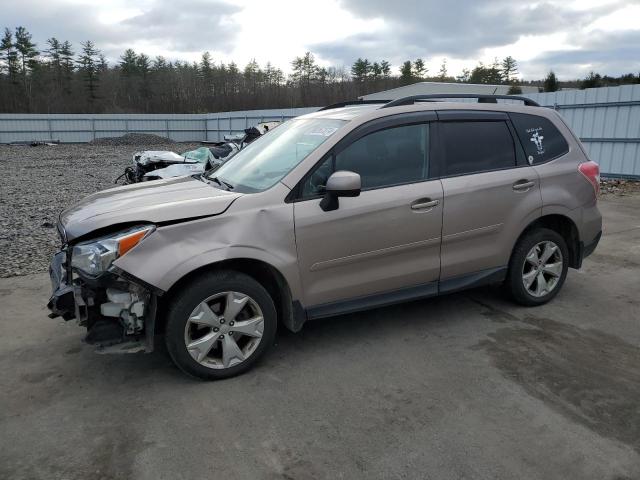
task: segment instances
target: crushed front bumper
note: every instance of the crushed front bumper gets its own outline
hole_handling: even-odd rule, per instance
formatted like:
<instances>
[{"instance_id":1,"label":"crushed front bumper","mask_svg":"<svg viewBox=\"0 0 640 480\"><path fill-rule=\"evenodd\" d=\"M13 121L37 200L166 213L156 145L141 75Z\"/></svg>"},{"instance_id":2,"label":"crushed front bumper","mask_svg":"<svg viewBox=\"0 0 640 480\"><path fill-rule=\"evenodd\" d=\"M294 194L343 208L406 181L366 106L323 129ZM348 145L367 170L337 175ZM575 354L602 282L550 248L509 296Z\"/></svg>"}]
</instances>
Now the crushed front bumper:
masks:
<instances>
[{"instance_id":1,"label":"crushed front bumper","mask_svg":"<svg viewBox=\"0 0 640 480\"><path fill-rule=\"evenodd\" d=\"M158 292L136 282L129 276L119 275L117 271L107 272L96 279L84 277L80 274L72 271L69 266L70 260L67 249L63 249L52 257L49 271L52 288L52 294L47 305L51 318L61 317L67 321L75 318L79 325L88 328L84 342L97 346L101 353L127 353L143 351L150 352L154 350L154 334Z\"/></svg>"},{"instance_id":2,"label":"crushed front bumper","mask_svg":"<svg viewBox=\"0 0 640 480\"><path fill-rule=\"evenodd\" d=\"M49 272L52 288L52 294L47 305L48 309L52 312L48 317L55 318L60 316L66 320L70 320L75 318L74 288L69 282L66 265L67 261L67 254L66 250L62 250L54 255L49 268Z\"/></svg>"}]
</instances>

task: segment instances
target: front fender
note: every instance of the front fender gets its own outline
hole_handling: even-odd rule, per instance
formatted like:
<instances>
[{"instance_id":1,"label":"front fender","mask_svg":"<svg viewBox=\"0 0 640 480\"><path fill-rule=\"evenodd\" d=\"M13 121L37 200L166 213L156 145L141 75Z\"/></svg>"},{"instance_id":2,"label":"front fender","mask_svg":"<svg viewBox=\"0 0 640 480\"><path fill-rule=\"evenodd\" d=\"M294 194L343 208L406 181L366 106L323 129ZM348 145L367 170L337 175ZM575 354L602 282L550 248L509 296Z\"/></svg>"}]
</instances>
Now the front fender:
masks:
<instances>
[{"instance_id":1,"label":"front fender","mask_svg":"<svg viewBox=\"0 0 640 480\"><path fill-rule=\"evenodd\" d=\"M291 204L282 203L276 206L249 208L215 217L207 218L161 227L127 254L114 262L115 266L149 284L164 291L168 290L180 279L201 267L232 259L253 259L267 263L280 272L290 286L293 299L301 299L299 271L297 264L297 255L293 230L293 208Z\"/></svg>"}]
</instances>

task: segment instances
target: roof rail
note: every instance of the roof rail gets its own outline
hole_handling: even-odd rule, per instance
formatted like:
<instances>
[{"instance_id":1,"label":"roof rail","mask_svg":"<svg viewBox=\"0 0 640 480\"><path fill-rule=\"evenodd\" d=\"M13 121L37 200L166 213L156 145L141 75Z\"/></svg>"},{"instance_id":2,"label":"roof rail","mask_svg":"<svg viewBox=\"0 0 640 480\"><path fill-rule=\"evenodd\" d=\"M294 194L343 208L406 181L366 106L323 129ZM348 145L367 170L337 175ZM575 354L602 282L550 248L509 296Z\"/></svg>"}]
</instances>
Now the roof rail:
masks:
<instances>
[{"instance_id":1,"label":"roof rail","mask_svg":"<svg viewBox=\"0 0 640 480\"><path fill-rule=\"evenodd\" d=\"M513 95L472 94L460 93L452 93L450 94L442 93L440 94L430 94L416 95L399 98L384 104L381 108L386 108L405 105L410 105L418 101L428 101L436 99L469 98L477 98L479 103L497 103L497 99L521 100L527 106L532 106L539 107L540 105L536 102L526 97Z\"/></svg>"},{"instance_id":2,"label":"roof rail","mask_svg":"<svg viewBox=\"0 0 640 480\"><path fill-rule=\"evenodd\" d=\"M317 111L321 111L328 110L353 105L379 104L385 104L391 101L389 100L357 100L353 101L348 101L335 103L321 108Z\"/></svg>"}]
</instances>

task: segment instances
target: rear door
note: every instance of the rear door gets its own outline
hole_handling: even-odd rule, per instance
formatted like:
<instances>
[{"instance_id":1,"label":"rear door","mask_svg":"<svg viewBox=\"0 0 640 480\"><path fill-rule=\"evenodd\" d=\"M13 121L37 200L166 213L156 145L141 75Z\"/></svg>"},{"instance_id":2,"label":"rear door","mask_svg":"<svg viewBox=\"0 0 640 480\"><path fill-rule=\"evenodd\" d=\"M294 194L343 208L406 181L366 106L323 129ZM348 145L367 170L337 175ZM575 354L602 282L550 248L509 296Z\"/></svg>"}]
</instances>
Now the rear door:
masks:
<instances>
[{"instance_id":1,"label":"rear door","mask_svg":"<svg viewBox=\"0 0 640 480\"><path fill-rule=\"evenodd\" d=\"M441 266L441 291L459 288L490 278L499 279L505 273L513 246L524 228L539 215L542 207L539 180L535 169L527 164L522 147L516 138L508 116L502 112L456 111L440 111L438 115L439 165L444 197Z\"/></svg>"},{"instance_id":2,"label":"rear door","mask_svg":"<svg viewBox=\"0 0 640 480\"><path fill-rule=\"evenodd\" d=\"M429 179L430 145L430 121L412 120L418 123L402 124L408 120L403 115L402 119L374 121L341 142L302 182L299 195L294 205L296 245L298 250L298 262L304 290L304 299L306 307L317 307L314 316L349 310L346 300L354 304L354 309L379 303L388 303L406 298L436 294L440 267L440 240L442 221L442 187L440 181ZM330 174L338 170L349 170L361 174L362 191L359 197L340 198L338 210L325 212L319 206L321 195L318 186L323 185ZM432 113L422 118L436 119ZM332 305L341 304L334 312Z\"/></svg>"}]
</instances>

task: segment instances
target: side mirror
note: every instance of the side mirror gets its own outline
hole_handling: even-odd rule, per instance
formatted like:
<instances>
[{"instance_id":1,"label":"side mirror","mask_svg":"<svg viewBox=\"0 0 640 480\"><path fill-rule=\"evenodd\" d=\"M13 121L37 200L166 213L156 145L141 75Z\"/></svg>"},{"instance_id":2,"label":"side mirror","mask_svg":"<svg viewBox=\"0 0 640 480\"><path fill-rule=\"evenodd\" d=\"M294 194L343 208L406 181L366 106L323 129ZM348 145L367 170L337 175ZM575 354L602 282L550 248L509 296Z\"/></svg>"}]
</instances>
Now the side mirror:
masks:
<instances>
[{"instance_id":1,"label":"side mirror","mask_svg":"<svg viewBox=\"0 0 640 480\"><path fill-rule=\"evenodd\" d=\"M338 209L339 205L338 197L356 197L360 195L361 189L361 178L359 174L351 171L336 171L328 178L323 199L321 200L320 205L323 211L330 211Z\"/></svg>"}]
</instances>

